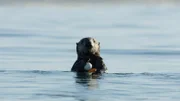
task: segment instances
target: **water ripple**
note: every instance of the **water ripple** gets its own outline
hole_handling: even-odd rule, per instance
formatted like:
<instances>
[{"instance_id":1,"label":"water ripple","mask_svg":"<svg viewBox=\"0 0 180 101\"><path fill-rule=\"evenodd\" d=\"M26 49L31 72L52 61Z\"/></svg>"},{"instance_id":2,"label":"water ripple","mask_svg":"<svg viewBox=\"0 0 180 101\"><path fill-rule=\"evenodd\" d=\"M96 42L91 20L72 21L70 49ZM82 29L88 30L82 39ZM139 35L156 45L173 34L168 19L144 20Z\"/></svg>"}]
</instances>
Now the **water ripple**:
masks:
<instances>
[{"instance_id":1,"label":"water ripple","mask_svg":"<svg viewBox=\"0 0 180 101\"><path fill-rule=\"evenodd\" d=\"M32 37L37 35L34 34L17 34L13 33L13 34L8 33L2 34L0 32L0 37L9 37L7 38L12 37Z\"/></svg>"},{"instance_id":2,"label":"water ripple","mask_svg":"<svg viewBox=\"0 0 180 101\"><path fill-rule=\"evenodd\" d=\"M56 94L46 93L38 93L34 95L39 96L52 97L69 97L67 98L72 97L76 97L76 96L72 94L73 95L67 94L58 94L60 93Z\"/></svg>"},{"instance_id":3,"label":"water ripple","mask_svg":"<svg viewBox=\"0 0 180 101\"><path fill-rule=\"evenodd\" d=\"M131 77L142 76L146 77L144 76L151 77L158 77L171 78L175 78L175 74L178 78L180 77L180 73L156 73L145 72L141 73L106 73L103 75L110 76L114 76L112 75L119 77ZM64 73L66 74L70 73L74 74L74 73L70 71L66 71L50 70L0 70L0 73L10 73L14 74L12 73L16 74L21 73L30 74L34 73L32 74L40 74L44 75L45 73L45 75L56 74L60 74ZM80 74L80 76L84 76L84 74ZM74 77L77 78L79 77Z\"/></svg>"},{"instance_id":4,"label":"water ripple","mask_svg":"<svg viewBox=\"0 0 180 101\"><path fill-rule=\"evenodd\" d=\"M162 55L167 56L167 55L170 56L168 55L172 56L171 55L175 56L179 55L178 56L180 55L180 51L178 50L151 50L145 49L147 50L143 49L105 49L101 51L103 52L102 53L114 55L153 55L164 56Z\"/></svg>"},{"instance_id":5,"label":"water ripple","mask_svg":"<svg viewBox=\"0 0 180 101\"><path fill-rule=\"evenodd\" d=\"M141 25L137 25L133 24L135 25L131 24L116 24L108 25L110 24L106 25L96 25L92 24L94 25L88 25L78 26L75 28L86 29L101 29L114 28L112 29L117 28L126 28L131 29L129 28L134 29L143 29L141 28L146 29L153 29L156 27Z\"/></svg>"}]
</instances>

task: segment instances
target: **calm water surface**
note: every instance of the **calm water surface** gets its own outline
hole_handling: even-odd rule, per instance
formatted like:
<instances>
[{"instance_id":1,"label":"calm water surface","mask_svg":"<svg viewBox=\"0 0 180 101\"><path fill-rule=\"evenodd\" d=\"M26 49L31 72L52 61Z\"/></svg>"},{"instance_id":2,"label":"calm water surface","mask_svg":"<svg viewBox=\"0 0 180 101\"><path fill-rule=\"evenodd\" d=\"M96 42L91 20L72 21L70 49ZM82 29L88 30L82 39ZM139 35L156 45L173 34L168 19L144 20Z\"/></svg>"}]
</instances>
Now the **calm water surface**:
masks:
<instances>
[{"instance_id":1,"label":"calm water surface","mask_svg":"<svg viewBox=\"0 0 180 101\"><path fill-rule=\"evenodd\" d=\"M55 6L1 6L0 9L0 88L0 100L3 101L103 101L107 100L118 101L180 101L180 33L179 25L180 27L180 7L171 5L122 5L120 6L101 6L75 7L71 6L67 7ZM108 73L96 78L78 76L70 71L72 65L76 59L75 44L77 41L86 36L94 37L101 42L101 54L108 68Z\"/></svg>"}]
</instances>

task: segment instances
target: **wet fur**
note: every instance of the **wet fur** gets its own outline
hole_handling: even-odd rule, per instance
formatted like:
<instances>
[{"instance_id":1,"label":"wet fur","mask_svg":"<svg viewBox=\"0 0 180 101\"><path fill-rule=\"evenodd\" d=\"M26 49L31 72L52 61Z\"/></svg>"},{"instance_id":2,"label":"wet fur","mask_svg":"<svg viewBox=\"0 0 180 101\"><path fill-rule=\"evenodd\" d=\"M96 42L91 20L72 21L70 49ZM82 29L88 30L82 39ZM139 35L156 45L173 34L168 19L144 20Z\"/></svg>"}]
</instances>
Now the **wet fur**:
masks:
<instances>
[{"instance_id":1,"label":"wet fur","mask_svg":"<svg viewBox=\"0 0 180 101\"><path fill-rule=\"evenodd\" d=\"M81 39L77 44L76 42L76 45L77 59L73 65L71 69L71 71L78 72L86 72L88 71L84 70L84 67L87 62L90 62L92 65L92 67L97 69L96 73L100 73L105 72L107 68L106 67L103 61L103 60L100 55L100 43L96 40L94 38L88 37L86 38ZM88 47L87 47L88 45L86 44L90 43L92 44Z\"/></svg>"}]
</instances>

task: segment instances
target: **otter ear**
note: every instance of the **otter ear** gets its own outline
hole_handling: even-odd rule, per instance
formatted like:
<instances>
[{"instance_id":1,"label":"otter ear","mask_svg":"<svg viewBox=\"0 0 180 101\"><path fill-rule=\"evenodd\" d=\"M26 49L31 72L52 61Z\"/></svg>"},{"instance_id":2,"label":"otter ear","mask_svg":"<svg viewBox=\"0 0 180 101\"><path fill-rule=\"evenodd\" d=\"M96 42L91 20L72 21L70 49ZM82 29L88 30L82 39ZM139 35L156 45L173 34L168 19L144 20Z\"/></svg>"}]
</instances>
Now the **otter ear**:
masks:
<instances>
[{"instance_id":1,"label":"otter ear","mask_svg":"<svg viewBox=\"0 0 180 101\"><path fill-rule=\"evenodd\" d=\"M79 43L76 43L77 46Z\"/></svg>"}]
</instances>

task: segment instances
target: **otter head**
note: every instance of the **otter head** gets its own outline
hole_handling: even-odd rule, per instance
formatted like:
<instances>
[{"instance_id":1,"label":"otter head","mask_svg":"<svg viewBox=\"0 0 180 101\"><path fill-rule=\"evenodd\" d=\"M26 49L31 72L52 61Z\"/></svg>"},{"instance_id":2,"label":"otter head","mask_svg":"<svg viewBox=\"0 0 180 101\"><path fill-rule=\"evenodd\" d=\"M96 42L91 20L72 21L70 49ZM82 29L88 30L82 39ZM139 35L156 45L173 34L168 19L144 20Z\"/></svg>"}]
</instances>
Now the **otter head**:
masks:
<instances>
[{"instance_id":1,"label":"otter head","mask_svg":"<svg viewBox=\"0 0 180 101\"><path fill-rule=\"evenodd\" d=\"M100 51L100 42L99 42L95 39L91 37L87 37L82 39L77 43L76 44L76 49L78 56L82 56L95 55L99 55Z\"/></svg>"}]
</instances>

